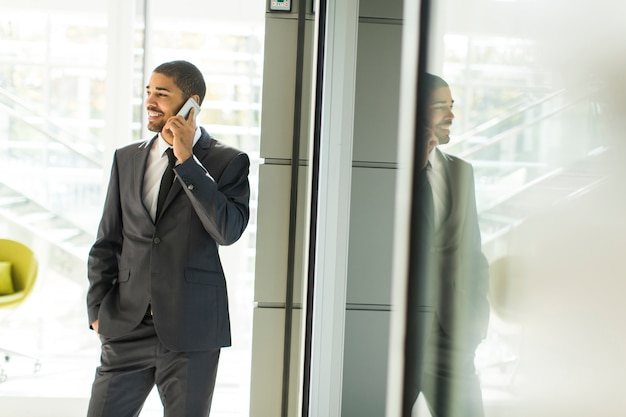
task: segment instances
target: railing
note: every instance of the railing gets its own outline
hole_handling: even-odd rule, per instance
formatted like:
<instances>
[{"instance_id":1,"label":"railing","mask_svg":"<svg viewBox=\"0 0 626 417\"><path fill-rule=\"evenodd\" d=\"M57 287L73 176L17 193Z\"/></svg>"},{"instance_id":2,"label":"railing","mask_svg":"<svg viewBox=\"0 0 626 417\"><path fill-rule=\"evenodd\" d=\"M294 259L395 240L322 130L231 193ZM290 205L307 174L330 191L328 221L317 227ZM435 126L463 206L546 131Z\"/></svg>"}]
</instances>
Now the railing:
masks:
<instances>
[{"instance_id":1,"label":"railing","mask_svg":"<svg viewBox=\"0 0 626 417\"><path fill-rule=\"evenodd\" d=\"M535 101L529 105L523 105L506 115L486 122L454 138L453 144L446 146L447 150L469 160L475 167L479 213L485 240L494 239L520 219L497 211L499 207L504 207L527 190L560 173L574 162L586 158L592 148L599 146L595 139L572 146L564 126L571 125L572 120L590 126L597 122L597 113L593 97L597 90L593 88L582 92L557 91ZM33 112L31 107L4 89L0 89L0 181L15 190L20 190L25 196L84 230L93 233L100 214L103 196L102 181L102 148L95 138L71 133L47 116ZM583 188L589 185L583 181L571 186Z\"/></svg>"},{"instance_id":2,"label":"railing","mask_svg":"<svg viewBox=\"0 0 626 417\"><path fill-rule=\"evenodd\" d=\"M471 162L475 170L478 209L484 243L489 245L532 213L532 209L557 203L556 199L563 199L598 183L599 179L593 176L567 174L579 163L588 159L601 145L602 135L592 133L602 131L601 108L595 100L598 89L596 83L589 83L589 89L577 91L559 90L506 115L486 122L454 138L446 150ZM563 193L541 193L536 191L558 177L564 188Z\"/></svg>"},{"instance_id":3,"label":"railing","mask_svg":"<svg viewBox=\"0 0 626 417\"><path fill-rule=\"evenodd\" d=\"M595 90L590 92L578 93L574 95L565 90L560 90L541 99L534 103L506 116L494 119L483 124L463 134L457 141L459 143L469 142L474 137L479 136L484 137L488 132L493 130L496 133L487 140L483 142L464 150L459 154L462 158L469 159L482 150L500 143L509 139L520 133L524 132L544 121L556 117L571 107L582 102L586 106L588 100L591 95L595 94ZM502 131L501 126L516 119L521 119L521 123L517 122L513 126ZM539 114L536 116L527 116L533 112Z\"/></svg>"},{"instance_id":4,"label":"railing","mask_svg":"<svg viewBox=\"0 0 626 417\"><path fill-rule=\"evenodd\" d=\"M455 137L454 143L448 148L466 158L472 153L472 147L469 151L465 148L472 145L476 138L487 138L492 135L491 131L498 133L508 130L508 125L517 123L515 119L522 117L526 114L544 106L550 102L565 95L566 90L562 89L546 95L536 100L529 104L523 103L512 110L501 116L493 118Z\"/></svg>"},{"instance_id":5,"label":"railing","mask_svg":"<svg viewBox=\"0 0 626 417\"><path fill-rule=\"evenodd\" d=\"M102 149L95 138L84 135L78 136L68 131L48 117L35 111L27 104L4 89L0 89L0 182L15 190L19 190L24 196L81 229L94 233L102 202Z\"/></svg>"},{"instance_id":6,"label":"railing","mask_svg":"<svg viewBox=\"0 0 626 417\"><path fill-rule=\"evenodd\" d=\"M89 162L89 164L101 168L102 164L102 159L103 147L98 139L85 134L77 135L69 131L57 123L51 118L44 114L37 112L33 107L5 89L0 88L0 110L12 118L23 123L39 133L52 142L62 146L72 153Z\"/></svg>"}]
</instances>

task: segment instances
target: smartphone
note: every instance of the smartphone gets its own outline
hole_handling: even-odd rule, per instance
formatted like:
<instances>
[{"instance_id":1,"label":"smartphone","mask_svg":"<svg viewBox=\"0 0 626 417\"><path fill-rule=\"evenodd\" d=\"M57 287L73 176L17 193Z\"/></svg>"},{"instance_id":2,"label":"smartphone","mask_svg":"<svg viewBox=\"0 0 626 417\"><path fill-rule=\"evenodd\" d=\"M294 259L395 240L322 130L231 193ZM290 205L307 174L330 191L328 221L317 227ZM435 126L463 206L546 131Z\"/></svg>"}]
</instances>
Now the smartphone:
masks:
<instances>
[{"instance_id":1,"label":"smartphone","mask_svg":"<svg viewBox=\"0 0 626 417\"><path fill-rule=\"evenodd\" d=\"M198 115L201 110L200 106L191 96L185 103L182 107L177 114L182 116L186 119L187 119L190 112L191 108L195 108L194 116L194 120L196 120Z\"/></svg>"}]
</instances>

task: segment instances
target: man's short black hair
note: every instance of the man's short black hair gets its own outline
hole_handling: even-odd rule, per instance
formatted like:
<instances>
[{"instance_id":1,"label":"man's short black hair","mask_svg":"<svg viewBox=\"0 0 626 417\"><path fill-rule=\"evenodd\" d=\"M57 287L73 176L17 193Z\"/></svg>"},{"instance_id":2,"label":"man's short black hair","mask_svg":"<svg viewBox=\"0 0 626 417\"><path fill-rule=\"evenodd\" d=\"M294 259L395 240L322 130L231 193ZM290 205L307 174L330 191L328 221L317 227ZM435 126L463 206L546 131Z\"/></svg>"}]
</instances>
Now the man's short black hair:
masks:
<instances>
[{"instance_id":1,"label":"man's short black hair","mask_svg":"<svg viewBox=\"0 0 626 417\"><path fill-rule=\"evenodd\" d=\"M418 81L418 109L417 111L419 120L425 125L429 122L426 119L426 110L428 107L430 97L434 90L443 87L449 87L448 83L440 77L430 73L425 72L420 74Z\"/></svg>"},{"instance_id":2,"label":"man's short black hair","mask_svg":"<svg viewBox=\"0 0 626 417\"><path fill-rule=\"evenodd\" d=\"M420 77L418 83L418 91L423 91L423 97L429 97L430 95L435 89L443 87L449 87L448 83L440 77L436 75L429 73L424 72Z\"/></svg>"},{"instance_id":3,"label":"man's short black hair","mask_svg":"<svg viewBox=\"0 0 626 417\"><path fill-rule=\"evenodd\" d=\"M185 98L188 98L195 94L199 95L199 104L202 104L206 93L206 85L201 71L194 65L189 62L182 60L176 60L161 64L155 68L153 72L161 74L166 76L172 78L176 86L181 89Z\"/></svg>"}]
</instances>

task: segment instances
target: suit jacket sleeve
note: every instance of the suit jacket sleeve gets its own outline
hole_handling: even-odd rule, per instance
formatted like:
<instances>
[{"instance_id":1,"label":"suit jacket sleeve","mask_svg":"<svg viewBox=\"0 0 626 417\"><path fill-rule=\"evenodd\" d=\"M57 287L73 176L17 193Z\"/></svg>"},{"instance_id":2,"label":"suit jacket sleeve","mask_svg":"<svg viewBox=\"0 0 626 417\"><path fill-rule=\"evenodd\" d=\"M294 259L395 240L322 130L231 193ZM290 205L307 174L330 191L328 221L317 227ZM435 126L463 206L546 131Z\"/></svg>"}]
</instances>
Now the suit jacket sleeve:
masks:
<instances>
[{"instance_id":1,"label":"suit jacket sleeve","mask_svg":"<svg viewBox=\"0 0 626 417\"><path fill-rule=\"evenodd\" d=\"M467 323L468 330L473 335L472 340L477 343L485 337L489 318L489 305L487 299L487 295L489 284L489 267L488 262L482 250L482 244L477 212L473 169L470 164L466 178L465 189L467 193L466 218L464 222L465 227L462 258L466 263L466 268L469 280L463 280L462 290L464 294L461 298L462 302L461 312L472 322Z\"/></svg>"},{"instance_id":2,"label":"suit jacket sleeve","mask_svg":"<svg viewBox=\"0 0 626 417\"><path fill-rule=\"evenodd\" d=\"M231 148L212 148L209 152L213 161L206 162L209 167L214 163L225 166L223 170L216 170L217 178L213 177L205 166L194 156L175 168L177 177L190 201L204 228L219 245L229 245L237 241L243 233L249 220L249 204L250 192L248 179L249 167L249 158L245 153L239 152Z\"/></svg>"},{"instance_id":3,"label":"suit jacket sleeve","mask_svg":"<svg viewBox=\"0 0 626 417\"><path fill-rule=\"evenodd\" d=\"M116 150L114 156L109 183L104 205L103 213L98 230L96 240L89 253L88 260L88 277L90 285L87 294L87 302L89 325L97 319L101 301L113 286L118 277L119 265L122 243L122 228L118 166Z\"/></svg>"}]
</instances>

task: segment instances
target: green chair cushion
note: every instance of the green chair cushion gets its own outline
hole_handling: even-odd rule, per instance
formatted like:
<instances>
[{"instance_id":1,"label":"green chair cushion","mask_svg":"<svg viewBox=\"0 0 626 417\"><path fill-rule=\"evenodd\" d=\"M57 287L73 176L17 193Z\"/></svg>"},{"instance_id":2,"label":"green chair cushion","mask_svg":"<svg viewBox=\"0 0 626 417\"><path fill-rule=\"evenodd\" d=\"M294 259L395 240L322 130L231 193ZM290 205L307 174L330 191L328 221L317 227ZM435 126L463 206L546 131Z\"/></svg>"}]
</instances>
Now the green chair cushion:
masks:
<instances>
[{"instance_id":1,"label":"green chair cushion","mask_svg":"<svg viewBox=\"0 0 626 417\"><path fill-rule=\"evenodd\" d=\"M14 289L12 277L12 266L11 262L0 261L0 295L12 294L14 293Z\"/></svg>"}]
</instances>

